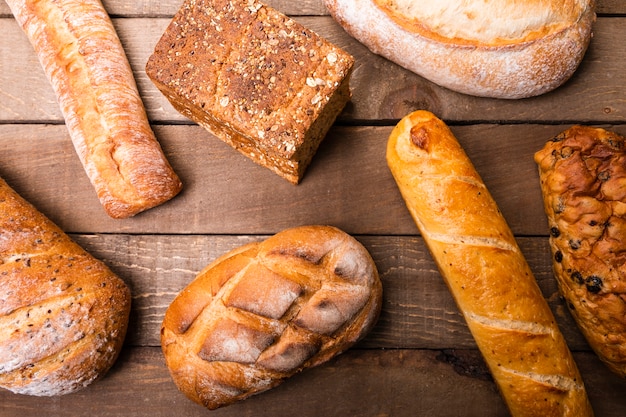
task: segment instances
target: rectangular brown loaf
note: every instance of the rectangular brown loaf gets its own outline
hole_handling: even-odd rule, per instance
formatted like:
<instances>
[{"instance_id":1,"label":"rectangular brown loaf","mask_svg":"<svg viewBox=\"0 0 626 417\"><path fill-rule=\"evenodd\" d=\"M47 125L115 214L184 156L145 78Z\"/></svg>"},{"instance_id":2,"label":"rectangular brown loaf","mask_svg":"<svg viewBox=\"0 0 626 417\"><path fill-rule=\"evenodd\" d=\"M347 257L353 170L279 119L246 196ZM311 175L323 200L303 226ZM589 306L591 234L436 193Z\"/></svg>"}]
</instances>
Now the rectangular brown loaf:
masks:
<instances>
[{"instance_id":1,"label":"rectangular brown loaf","mask_svg":"<svg viewBox=\"0 0 626 417\"><path fill-rule=\"evenodd\" d=\"M288 17L272 8L253 0L226 1L214 0L186 0L164 33L147 63L146 73L177 110L209 131L257 163L270 169L294 184L299 183L316 150L334 121L350 98L349 79L354 61L350 55Z\"/></svg>"}]
</instances>

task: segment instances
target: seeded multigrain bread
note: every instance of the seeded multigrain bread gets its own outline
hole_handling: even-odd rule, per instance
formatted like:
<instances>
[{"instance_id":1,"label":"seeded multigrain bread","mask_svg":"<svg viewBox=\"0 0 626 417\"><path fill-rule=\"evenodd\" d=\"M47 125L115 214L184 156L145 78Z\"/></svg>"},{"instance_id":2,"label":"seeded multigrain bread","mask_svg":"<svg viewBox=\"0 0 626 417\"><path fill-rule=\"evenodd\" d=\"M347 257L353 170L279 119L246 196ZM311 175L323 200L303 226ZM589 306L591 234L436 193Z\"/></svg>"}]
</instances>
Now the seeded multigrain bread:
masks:
<instances>
[{"instance_id":1,"label":"seeded multigrain bread","mask_svg":"<svg viewBox=\"0 0 626 417\"><path fill-rule=\"evenodd\" d=\"M318 365L349 348L366 334L376 322L382 303L382 286L375 264L367 251L357 240L340 230L329 226L302 226L283 231L262 242L248 244L223 255L205 268L176 298L166 311L161 332L161 342L167 365L176 384L189 398L211 409L221 407L269 389L303 369Z\"/></svg>"},{"instance_id":2,"label":"seeded multigrain bread","mask_svg":"<svg viewBox=\"0 0 626 417\"><path fill-rule=\"evenodd\" d=\"M626 376L626 186L626 138L616 133L604 129L584 126L575 126L552 138L535 156L539 169L545 209L549 223L554 271L562 294L566 299L571 312L590 345L611 370L622 376Z\"/></svg>"},{"instance_id":3,"label":"seeded multigrain bread","mask_svg":"<svg viewBox=\"0 0 626 417\"><path fill-rule=\"evenodd\" d=\"M166 30L148 61L146 70L149 77L177 110L256 162L272 170L292 183L299 183L305 170L329 128L350 98L349 79L354 61L350 55L278 11L254 0L186 0Z\"/></svg>"},{"instance_id":4,"label":"seeded multigrain bread","mask_svg":"<svg viewBox=\"0 0 626 417\"><path fill-rule=\"evenodd\" d=\"M131 299L129 288L103 263L90 255L0 179L0 386L16 393L40 396L51 396L71 393L83 388L108 371L116 359L122 347L128 324Z\"/></svg>"}]
</instances>

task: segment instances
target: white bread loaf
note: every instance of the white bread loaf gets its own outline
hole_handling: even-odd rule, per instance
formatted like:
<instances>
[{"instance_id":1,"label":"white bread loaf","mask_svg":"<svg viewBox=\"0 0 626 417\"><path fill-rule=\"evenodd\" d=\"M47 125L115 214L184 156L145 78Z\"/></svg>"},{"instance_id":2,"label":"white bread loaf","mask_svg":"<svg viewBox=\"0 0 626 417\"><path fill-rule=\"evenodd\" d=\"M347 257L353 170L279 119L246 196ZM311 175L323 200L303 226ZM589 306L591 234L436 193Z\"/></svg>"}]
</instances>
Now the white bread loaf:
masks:
<instances>
[{"instance_id":1,"label":"white bread loaf","mask_svg":"<svg viewBox=\"0 0 626 417\"><path fill-rule=\"evenodd\" d=\"M161 332L161 342L167 365L175 383L190 399L211 409L221 407L274 387L299 371L322 363L347 349L363 337L376 323L382 302L382 287L376 267L368 252L357 240L336 228L328 226L303 226L283 231L262 242L248 244L222 256L210 264L179 294L166 311Z\"/></svg>"},{"instance_id":2,"label":"white bread loaf","mask_svg":"<svg viewBox=\"0 0 626 417\"><path fill-rule=\"evenodd\" d=\"M103 263L90 255L0 179L0 228L2 235L0 242L0 386L16 393L38 396L51 396L72 393L85 387L108 371L115 361L122 347L128 324L131 299L129 288Z\"/></svg>"},{"instance_id":3,"label":"white bread loaf","mask_svg":"<svg viewBox=\"0 0 626 417\"><path fill-rule=\"evenodd\" d=\"M529 0L521 2L512 0L480 1L454 0L324 0L329 11L347 32L374 52L414 72L435 83L455 91L478 96L515 99L539 95L554 89L570 78L581 62L591 37L592 24L595 19L595 0Z\"/></svg>"},{"instance_id":4,"label":"white bread loaf","mask_svg":"<svg viewBox=\"0 0 626 417\"><path fill-rule=\"evenodd\" d=\"M475 340L513 416L562 416L580 417L593 415L580 374L552 313L508 225L471 162L452 133L444 123L429 112L417 111L404 117L390 134L387 150L387 161L408 208L419 229Z\"/></svg>"},{"instance_id":5,"label":"white bread loaf","mask_svg":"<svg viewBox=\"0 0 626 417\"><path fill-rule=\"evenodd\" d=\"M169 164L151 128L126 55L110 19L100 0L61 0L55 1L7 0L15 19L27 36L35 51L56 95L75 149L106 213L113 218L126 218L163 203L174 197L182 188L181 182Z\"/></svg>"}]
</instances>

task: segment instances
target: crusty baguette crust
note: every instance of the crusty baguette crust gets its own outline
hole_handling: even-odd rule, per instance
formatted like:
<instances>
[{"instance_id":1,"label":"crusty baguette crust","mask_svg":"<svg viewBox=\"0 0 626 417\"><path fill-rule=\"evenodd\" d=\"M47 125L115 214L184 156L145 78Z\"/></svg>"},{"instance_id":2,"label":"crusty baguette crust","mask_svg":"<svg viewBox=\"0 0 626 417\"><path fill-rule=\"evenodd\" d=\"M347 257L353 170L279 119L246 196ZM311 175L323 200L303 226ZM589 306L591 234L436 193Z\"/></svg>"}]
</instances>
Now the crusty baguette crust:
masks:
<instances>
[{"instance_id":1,"label":"crusty baguette crust","mask_svg":"<svg viewBox=\"0 0 626 417\"><path fill-rule=\"evenodd\" d=\"M128 287L101 262L90 255L0 179L0 228L2 235L0 242L0 386L16 393L43 396L67 394L82 389L109 370L121 350L128 324L131 299Z\"/></svg>"},{"instance_id":2,"label":"crusty baguette crust","mask_svg":"<svg viewBox=\"0 0 626 417\"><path fill-rule=\"evenodd\" d=\"M626 280L624 249L626 245L626 212L624 204L626 197L624 162L626 158L626 138L616 133L604 129L585 126L573 126L548 141L542 149L535 154L535 160L538 165L545 210L548 220L554 271L561 292L566 300L572 314L591 347L611 370L622 377L626 376Z\"/></svg>"},{"instance_id":3,"label":"crusty baguette crust","mask_svg":"<svg viewBox=\"0 0 626 417\"><path fill-rule=\"evenodd\" d=\"M376 267L368 252L357 240L336 228L328 226L302 226L280 232L264 241L248 244L224 254L206 267L176 298L167 309L161 331L161 342L167 365L175 383L190 399L211 409L225 406L271 388L304 369L321 364L347 349L363 337L375 325L382 303L382 287Z\"/></svg>"},{"instance_id":4,"label":"crusty baguette crust","mask_svg":"<svg viewBox=\"0 0 626 417\"><path fill-rule=\"evenodd\" d=\"M524 257L499 209L469 159L448 127L430 112L418 111L404 117L390 134L387 150L387 161L407 206L460 310L513 416L591 416L592 412L580 374L565 341Z\"/></svg>"},{"instance_id":5,"label":"crusty baguette crust","mask_svg":"<svg viewBox=\"0 0 626 417\"><path fill-rule=\"evenodd\" d=\"M430 22L422 22L411 16L406 16L392 6L393 2L381 0L323 0L331 14L349 34L361 42L372 51L437 84L458 92L477 96L512 99L522 98L539 95L555 89L569 79L578 67L587 49L591 36L592 24L595 19L595 2L591 0L576 1L572 0L554 2L554 7L576 9L569 20L551 26L547 20L545 30L534 28L528 33L520 34L518 38L503 39L494 34L491 41L453 37L445 32L428 26ZM459 18L438 23L452 28L459 23ZM454 15L463 16L463 7L467 7L467 3L457 5ZM535 7L527 10L529 14L542 12ZM502 24L503 33L508 25Z\"/></svg>"},{"instance_id":6,"label":"crusty baguette crust","mask_svg":"<svg viewBox=\"0 0 626 417\"><path fill-rule=\"evenodd\" d=\"M59 1L7 0L8 5L33 46L56 95L74 146L89 178L107 214L114 218L126 218L167 201L179 192L182 185L166 159L151 129L125 53L108 15L99 0L63 0Z\"/></svg>"}]
</instances>

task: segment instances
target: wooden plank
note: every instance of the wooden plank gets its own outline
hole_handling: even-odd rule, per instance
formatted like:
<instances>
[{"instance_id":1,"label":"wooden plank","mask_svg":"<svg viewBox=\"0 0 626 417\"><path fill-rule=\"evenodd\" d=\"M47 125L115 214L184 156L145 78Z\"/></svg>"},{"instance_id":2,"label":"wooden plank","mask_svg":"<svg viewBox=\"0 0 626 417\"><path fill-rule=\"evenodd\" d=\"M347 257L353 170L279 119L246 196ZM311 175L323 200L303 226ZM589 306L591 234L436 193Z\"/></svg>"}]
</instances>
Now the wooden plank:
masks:
<instances>
[{"instance_id":1,"label":"wooden plank","mask_svg":"<svg viewBox=\"0 0 626 417\"><path fill-rule=\"evenodd\" d=\"M352 81L353 99L339 118L339 123L389 124L418 108L429 109L444 119L454 122L535 122L552 123L578 121L598 123L622 123L626 121L626 74L623 70L626 64L626 17L602 17L598 19L593 40L582 64L570 81L553 92L534 98L522 100L500 100L471 97L444 89L368 51L365 47L349 36L328 16L308 17L297 18L303 23L354 55L357 61ZM0 79L0 122L14 121L25 122L63 122L51 88L48 84L30 46L13 19L0 19ZM146 76L143 67L170 19L133 19L115 19L115 24L132 66L150 118L160 123L189 123L188 119L177 113Z\"/></svg>"},{"instance_id":2,"label":"wooden plank","mask_svg":"<svg viewBox=\"0 0 626 417\"><path fill-rule=\"evenodd\" d=\"M301 184L295 187L265 168L258 166L198 126L155 126L155 131L170 161L184 183L184 191L172 201L130 219L114 220L105 215L79 163L64 125L0 125L0 149L4 150L0 163L0 175L21 194L68 232L103 233L273 234L282 229L305 223L332 224L354 234L399 235L417 234L417 230L406 209L385 161L385 147L391 127L334 127L318 151ZM496 200L514 232L519 235L545 235L547 231L538 177L532 156L546 141L570 125L481 125L451 126ZM626 135L626 125L604 126Z\"/></svg>"},{"instance_id":3,"label":"wooden plank","mask_svg":"<svg viewBox=\"0 0 626 417\"><path fill-rule=\"evenodd\" d=\"M368 348L410 348L445 349L453 346L459 348L476 348L475 343L421 239L414 236L355 236L370 252L376 264L383 283L384 292L382 313L376 326L361 345ZM130 285L133 296L133 313L127 343L135 346L158 346L162 319L166 309L177 294L193 279L199 271L220 255L248 242L262 240L264 236L180 235L73 235L74 239L93 255L102 260ZM589 350L559 294L552 272L551 258L547 238L518 238L519 243L554 314L571 349L576 350Z\"/></svg>"},{"instance_id":4,"label":"wooden plank","mask_svg":"<svg viewBox=\"0 0 626 417\"><path fill-rule=\"evenodd\" d=\"M388 416L401 417L425 416L434 417L506 417L508 413L477 351L455 350L438 351L424 350L351 350L325 364L296 375L276 388L239 403L211 412L189 400L176 389L168 374L159 348L127 348L110 373L80 392L62 397L45 398L14 395L6 391L0 391L0 416L40 417L43 409L47 417L133 416L166 417L177 415L189 417L210 415L220 417L271 416L276 417L300 415L334 417ZM609 373L591 353L575 353L574 357L578 363L597 417L623 417L623 393L626 389L626 381Z\"/></svg>"},{"instance_id":5,"label":"wooden plank","mask_svg":"<svg viewBox=\"0 0 626 417\"><path fill-rule=\"evenodd\" d=\"M149 17L166 16L173 16L180 6L182 0L163 0L158 2L147 0L130 1L120 0L103 0L103 4L108 12L113 16L145 16ZM288 0L267 0L263 2L289 15L327 15L328 13L321 0L303 0L296 2ZM597 0L596 10L598 14L621 14L626 13L626 4L621 0ZM5 16L11 13L5 2L0 2L0 16Z\"/></svg>"}]
</instances>

